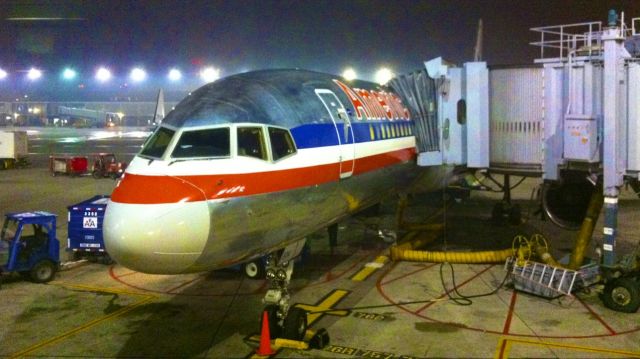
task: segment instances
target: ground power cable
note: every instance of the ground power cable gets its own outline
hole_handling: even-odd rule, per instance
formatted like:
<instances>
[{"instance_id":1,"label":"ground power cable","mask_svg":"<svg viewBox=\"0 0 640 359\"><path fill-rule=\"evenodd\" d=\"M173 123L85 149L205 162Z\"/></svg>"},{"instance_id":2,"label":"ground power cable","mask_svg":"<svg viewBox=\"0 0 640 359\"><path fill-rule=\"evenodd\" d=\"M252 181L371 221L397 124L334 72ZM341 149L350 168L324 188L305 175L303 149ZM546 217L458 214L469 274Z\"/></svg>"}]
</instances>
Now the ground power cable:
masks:
<instances>
[{"instance_id":1,"label":"ground power cable","mask_svg":"<svg viewBox=\"0 0 640 359\"><path fill-rule=\"evenodd\" d=\"M323 314L348 311L347 312L358 310L377 309L395 307L400 307L408 305L452 301L457 304L467 306L473 303L471 299L476 298L493 295L499 291L504 285L509 277L510 272L507 272L499 285L490 292L471 295L465 295L460 292L455 281L455 272L451 263L447 262L443 262L440 266L440 277L442 286L446 294L444 298L411 301L388 304L349 307L343 308L335 308L323 310L309 311L308 314ZM455 203L446 193L446 183L443 183L442 200L443 198L443 207L441 211L443 218L443 230L444 250L446 253L447 249L447 208ZM451 277L453 285L452 291L447 289L444 278L443 269L445 264L449 265L451 272ZM436 217L439 213L428 215L429 219ZM450 295L453 291L457 296Z\"/></svg>"},{"instance_id":2,"label":"ground power cable","mask_svg":"<svg viewBox=\"0 0 640 359\"><path fill-rule=\"evenodd\" d=\"M474 304L471 299L494 295L503 287L510 275L509 271L507 271L501 283L494 289L489 292L471 295L463 295L458 289L455 279L455 271L451 263L445 261L440 264L439 269L439 274L442 286L448 298L456 304L464 306L468 306ZM448 221L447 212L447 208L445 205L443 213L443 230L444 252L448 252L448 236L447 225ZM453 287L450 291L446 285L443 272L444 265L449 265L451 276L451 282ZM445 180L443 179L442 193L443 203L446 203L446 197L447 197ZM510 190L516 187L522 183L526 177L524 177L512 187L507 190ZM497 183L490 175L488 178ZM453 292L457 296L452 296Z\"/></svg>"},{"instance_id":3,"label":"ground power cable","mask_svg":"<svg viewBox=\"0 0 640 359\"><path fill-rule=\"evenodd\" d=\"M209 357L209 352L214 345L217 337L223 325L227 319L233 305L238 297L239 292L245 280L244 276L241 276L240 281L231 299L231 300L227 306L223 315L217 326L209 343L208 348L204 356L205 357Z\"/></svg>"}]
</instances>

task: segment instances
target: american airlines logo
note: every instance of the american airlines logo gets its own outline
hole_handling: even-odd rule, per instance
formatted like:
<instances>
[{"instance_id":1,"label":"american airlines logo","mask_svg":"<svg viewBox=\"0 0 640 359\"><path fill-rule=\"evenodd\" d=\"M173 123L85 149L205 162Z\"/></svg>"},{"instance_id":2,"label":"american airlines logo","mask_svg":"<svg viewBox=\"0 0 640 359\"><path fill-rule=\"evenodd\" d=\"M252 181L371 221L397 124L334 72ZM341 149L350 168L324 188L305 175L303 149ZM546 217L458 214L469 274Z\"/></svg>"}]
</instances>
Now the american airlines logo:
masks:
<instances>
[{"instance_id":1,"label":"american airlines logo","mask_svg":"<svg viewBox=\"0 0 640 359\"><path fill-rule=\"evenodd\" d=\"M410 114L407 108L403 106L402 102L398 96L390 92L360 89L356 88L353 89L336 79L332 80L342 89L349 99L355 109L355 115L358 120L381 120L385 119L392 120L410 120Z\"/></svg>"}]
</instances>

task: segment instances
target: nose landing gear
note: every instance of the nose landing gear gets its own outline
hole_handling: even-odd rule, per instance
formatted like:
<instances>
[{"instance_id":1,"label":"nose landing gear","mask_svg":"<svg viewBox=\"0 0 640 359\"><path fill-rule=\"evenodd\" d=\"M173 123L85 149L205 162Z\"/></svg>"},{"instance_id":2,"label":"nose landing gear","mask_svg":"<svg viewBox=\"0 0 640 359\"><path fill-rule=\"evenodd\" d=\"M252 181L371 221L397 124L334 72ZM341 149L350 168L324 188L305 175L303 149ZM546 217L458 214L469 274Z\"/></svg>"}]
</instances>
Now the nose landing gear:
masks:
<instances>
[{"instance_id":1,"label":"nose landing gear","mask_svg":"<svg viewBox=\"0 0 640 359\"><path fill-rule=\"evenodd\" d=\"M302 308L290 308L290 296L288 289L294 265L294 258L300 254L305 244L305 238L288 246L284 250L273 253L267 256L265 265L266 271L266 278L269 282L269 288L263 300L268 319L270 332L272 336L299 341L303 339L307 330L307 313Z\"/></svg>"}]
</instances>

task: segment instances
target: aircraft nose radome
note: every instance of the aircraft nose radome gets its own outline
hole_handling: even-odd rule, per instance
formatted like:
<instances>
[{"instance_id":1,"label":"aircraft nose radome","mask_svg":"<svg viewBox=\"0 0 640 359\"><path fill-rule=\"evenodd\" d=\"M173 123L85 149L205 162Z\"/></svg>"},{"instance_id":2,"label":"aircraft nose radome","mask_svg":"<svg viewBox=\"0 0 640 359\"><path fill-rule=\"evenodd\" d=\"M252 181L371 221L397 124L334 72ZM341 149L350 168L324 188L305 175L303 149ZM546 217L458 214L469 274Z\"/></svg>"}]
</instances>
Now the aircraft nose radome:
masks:
<instances>
[{"instance_id":1,"label":"aircraft nose radome","mask_svg":"<svg viewBox=\"0 0 640 359\"><path fill-rule=\"evenodd\" d=\"M134 270L146 273L159 274L177 274L187 272L200 256L209 236L210 222L208 207L206 201L176 203L154 204L134 204L114 202L110 201L107 206L103 227L104 240L106 249L109 254L117 263Z\"/></svg>"}]
</instances>

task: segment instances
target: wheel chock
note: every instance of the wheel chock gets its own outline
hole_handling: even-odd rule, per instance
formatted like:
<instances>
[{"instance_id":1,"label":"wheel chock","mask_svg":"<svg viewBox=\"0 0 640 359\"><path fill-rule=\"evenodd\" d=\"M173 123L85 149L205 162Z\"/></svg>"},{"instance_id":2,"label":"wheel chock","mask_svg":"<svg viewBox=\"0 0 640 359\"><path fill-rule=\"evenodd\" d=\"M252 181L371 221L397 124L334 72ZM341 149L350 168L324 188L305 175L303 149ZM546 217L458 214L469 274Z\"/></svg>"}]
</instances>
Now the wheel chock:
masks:
<instances>
[{"instance_id":1,"label":"wheel chock","mask_svg":"<svg viewBox=\"0 0 640 359\"><path fill-rule=\"evenodd\" d=\"M315 333L309 341L309 347L313 349L322 349L329 344L330 340L329 335L326 329L322 328Z\"/></svg>"},{"instance_id":2,"label":"wheel chock","mask_svg":"<svg viewBox=\"0 0 640 359\"><path fill-rule=\"evenodd\" d=\"M330 339L327 330L323 328L316 331L308 330L305 336L305 340L301 341L281 338L276 338L274 341L274 347L279 349L280 348L285 348L302 350L315 349L322 349L329 344ZM310 339L306 339L310 337Z\"/></svg>"},{"instance_id":3,"label":"wheel chock","mask_svg":"<svg viewBox=\"0 0 640 359\"><path fill-rule=\"evenodd\" d=\"M276 338L274 341L274 346L278 348L285 348L294 349L305 350L309 349L309 344L303 341L294 340L281 338Z\"/></svg>"}]
</instances>

